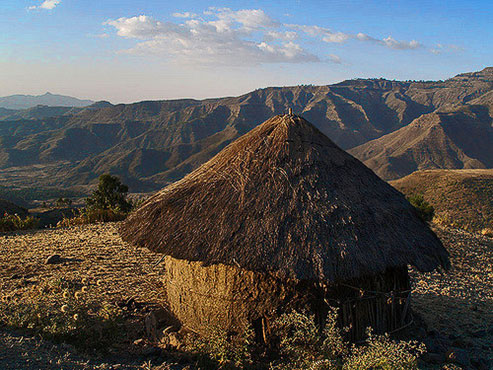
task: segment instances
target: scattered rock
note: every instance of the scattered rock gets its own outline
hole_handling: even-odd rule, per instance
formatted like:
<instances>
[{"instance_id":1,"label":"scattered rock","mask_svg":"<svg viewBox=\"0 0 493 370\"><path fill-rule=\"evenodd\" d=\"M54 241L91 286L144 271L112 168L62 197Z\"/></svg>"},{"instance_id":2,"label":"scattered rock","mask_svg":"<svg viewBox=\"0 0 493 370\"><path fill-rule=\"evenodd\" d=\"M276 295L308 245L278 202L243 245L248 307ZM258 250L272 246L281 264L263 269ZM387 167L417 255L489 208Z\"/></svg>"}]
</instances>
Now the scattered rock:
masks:
<instances>
[{"instance_id":1,"label":"scattered rock","mask_svg":"<svg viewBox=\"0 0 493 370\"><path fill-rule=\"evenodd\" d=\"M62 259L60 255L56 254L55 254L53 255L52 255L46 259L45 264L58 264L62 262Z\"/></svg>"}]
</instances>

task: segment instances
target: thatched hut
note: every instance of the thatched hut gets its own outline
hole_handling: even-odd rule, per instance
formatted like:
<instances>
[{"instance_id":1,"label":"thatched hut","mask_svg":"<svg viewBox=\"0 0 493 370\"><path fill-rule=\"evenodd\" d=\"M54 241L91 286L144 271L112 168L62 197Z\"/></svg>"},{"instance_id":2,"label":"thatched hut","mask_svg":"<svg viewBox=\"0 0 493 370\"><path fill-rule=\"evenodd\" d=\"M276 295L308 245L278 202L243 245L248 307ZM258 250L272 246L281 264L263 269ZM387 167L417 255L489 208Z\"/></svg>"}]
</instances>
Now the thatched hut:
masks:
<instances>
[{"instance_id":1,"label":"thatched hut","mask_svg":"<svg viewBox=\"0 0 493 370\"><path fill-rule=\"evenodd\" d=\"M292 308L309 307L322 320L329 304L339 307L342 324L351 326L353 338L362 338L366 326L372 326L378 331L392 331L408 323L410 288L407 266L412 265L422 271L430 271L440 266L448 267L448 254L437 237L418 216L403 196L356 159L338 147L310 123L298 116L284 115L272 118L230 144L212 159L184 178L160 191L128 217L121 230L123 240L167 255L165 277L169 304L176 317L189 329L201 333L217 327L229 330L240 330L252 324L261 338L267 336L270 320L281 312Z\"/></svg>"}]
</instances>

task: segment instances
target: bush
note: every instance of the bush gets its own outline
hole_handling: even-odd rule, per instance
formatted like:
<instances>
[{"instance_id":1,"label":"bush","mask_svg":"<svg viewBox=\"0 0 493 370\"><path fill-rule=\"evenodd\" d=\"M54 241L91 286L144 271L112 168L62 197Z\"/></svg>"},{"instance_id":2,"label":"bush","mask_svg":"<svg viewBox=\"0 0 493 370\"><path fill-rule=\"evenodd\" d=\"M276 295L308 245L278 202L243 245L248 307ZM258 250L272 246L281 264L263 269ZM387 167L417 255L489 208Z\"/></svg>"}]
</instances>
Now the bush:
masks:
<instances>
[{"instance_id":1,"label":"bush","mask_svg":"<svg viewBox=\"0 0 493 370\"><path fill-rule=\"evenodd\" d=\"M61 197L57 199L55 203L56 207L60 208L73 205L72 204L72 200L68 198L63 198Z\"/></svg>"},{"instance_id":2,"label":"bush","mask_svg":"<svg viewBox=\"0 0 493 370\"><path fill-rule=\"evenodd\" d=\"M0 220L0 232L8 232L20 230L24 230L33 229L38 226L39 220L30 216L23 219L18 215L11 215L5 214Z\"/></svg>"},{"instance_id":3,"label":"bush","mask_svg":"<svg viewBox=\"0 0 493 370\"><path fill-rule=\"evenodd\" d=\"M241 368L249 368L252 363L252 355L251 357L253 339L254 335L252 330L248 329L241 335L233 335L218 329L213 329L209 335L204 337L193 335L189 335L186 344L186 350L199 356L200 365L206 368L216 369L219 368L228 368L232 369Z\"/></svg>"},{"instance_id":4,"label":"bush","mask_svg":"<svg viewBox=\"0 0 493 370\"><path fill-rule=\"evenodd\" d=\"M279 351L281 356L279 360L271 364L271 369L290 369L295 370L310 369L367 370L417 369L417 358L426 351L424 345L413 341L408 342L402 341L397 342L390 339L388 335L374 336L371 330L368 330L368 340L362 345L350 345L343 338L343 332L337 325L337 309L330 309L325 327L321 333L317 328L313 316L295 312L282 315L273 326L275 334L279 337Z\"/></svg>"},{"instance_id":5,"label":"bush","mask_svg":"<svg viewBox=\"0 0 493 370\"><path fill-rule=\"evenodd\" d=\"M303 370L308 369L317 370L411 370L418 369L417 360L425 351L424 345L414 341L392 341L388 335L374 335L369 328L367 332L368 337L364 344L356 345L351 345L344 339L345 329L339 328L337 309L330 308L324 328L320 329L315 322L314 316L303 312L293 312L284 314L274 321L271 327L273 340L268 355L277 359L275 361L255 358L255 347L253 343L253 332L249 329L242 335L234 336L220 330L215 330L209 336L201 338L194 335L188 338L185 349L199 355L200 361L200 368L230 368L234 369L253 368L268 368L272 370Z\"/></svg>"},{"instance_id":6,"label":"bush","mask_svg":"<svg viewBox=\"0 0 493 370\"><path fill-rule=\"evenodd\" d=\"M86 207L78 211L73 218L65 218L56 225L59 227L65 227L89 224L100 222L111 222L124 220L134 205L127 200L128 187L122 183L118 177L107 174L99 176L99 181L98 188L93 192L92 196L86 199Z\"/></svg>"},{"instance_id":7,"label":"bush","mask_svg":"<svg viewBox=\"0 0 493 370\"><path fill-rule=\"evenodd\" d=\"M128 186L122 183L118 177L107 174L99 176L99 181L98 188L93 192L92 196L86 199L87 208L108 210L109 209L121 212L129 212L132 207L131 203L127 201Z\"/></svg>"},{"instance_id":8,"label":"bush","mask_svg":"<svg viewBox=\"0 0 493 370\"><path fill-rule=\"evenodd\" d=\"M408 200L414 207L416 210L418 215L423 221L428 222L432 220L434 215L434 207L427 202L421 194L416 194L409 197Z\"/></svg>"},{"instance_id":9,"label":"bush","mask_svg":"<svg viewBox=\"0 0 493 370\"><path fill-rule=\"evenodd\" d=\"M111 210L113 209L91 209L85 208L78 210L78 214L71 218L65 218L61 221L58 222L57 227L67 227L79 225L84 225L96 223L101 222L111 222L124 220L128 214L126 212Z\"/></svg>"},{"instance_id":10,"label":"bush","mask_svg":"<svg viewBox=\"0 0 493 370\"><path fill-rule=\"evenodd\" d=\"M417 363L418 357L426 352L426 348L424 344L413 341L406 342L404 341L392 341L386 333L386 335L374 336L370 328L367 332L368 338L365 345L361 346L357 346L353 345L350 355L345 360L342 370L390 370L394 369L407 370L411 370L418 369Z\"/></svg>"}]
</instances>

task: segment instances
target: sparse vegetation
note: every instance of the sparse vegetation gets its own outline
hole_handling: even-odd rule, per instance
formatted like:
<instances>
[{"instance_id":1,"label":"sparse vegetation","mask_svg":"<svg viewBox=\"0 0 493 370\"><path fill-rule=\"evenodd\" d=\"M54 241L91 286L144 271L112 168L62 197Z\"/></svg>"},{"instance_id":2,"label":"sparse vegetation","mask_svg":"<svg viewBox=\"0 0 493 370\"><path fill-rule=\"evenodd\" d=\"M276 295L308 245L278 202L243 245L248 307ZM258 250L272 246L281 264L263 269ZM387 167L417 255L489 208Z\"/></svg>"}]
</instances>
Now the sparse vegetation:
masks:
<instances>
[{"instance_id":1,"label":"sparse vegetation","mask_svg":"<svg viewBox=\"0 0 493 370\"><path fill-rule=\"evenodd\" d=\"M252 355L254 338L253 331L249 329L241 335L233 335L219 329L213 329L210 335L203 337L191 334L186 339L186 350L189 352L198 356L200 365L210 369L223 368L247 368L252 365Z\"/></svg>"},{"instance_id":2,"label":"sparse vegetation","mask_svg":"<svg viewBox=\"0 0 493 370\"><path fill-rule=\"evenodd\" d=\"M0 232L8 232L20 230L25 230L32 229L36 228L38 224L38 220L34 217L28 216L24 218L16 214L12 215L5 214L4 216L0 218Z\"/></svg>"},{"instance_id":3,"label":"sparse vegetation","mask_svg":"<svg viewBox=\"0 0 493 370\"><path fill-rule=\"evenodd\" d=\"M79 225L83 225L101 222L111 222L120 221L125 219L128 213L117 210L108 209L82 208L75 211L74 217L67 217L62 220L58 222L57 227L66 227Z\"/></svg>"},{"instance_id":4,"label":"sparse vegetation","mask_svg":"<svg viewBox=\"0 0 493 370\"><path fill-rule=\"evenodd\" d=\"M414 206L419 216L423 221L428 222L432 221L434 214L434 207L429 204L424 198L423 195L419 194L414 194L407 198L410 203Z\"/></svg>"},{"instance_id":5,"label":"sparse vegetation","mask_svg":"<svg viewBox=\"0 0 493 370\"><path fill-rule=\"evenodd\" d=\"M280 341L279 347L281 356L281 360L271 365L271 369L288 369L297 370L306 369L375 370L398 369L417 369L417 360L426 350L424 345L414 341L392 341L388 335L376 336L368 329L368 338L363 345L351 345L343 339L343 331L337 326L337 311L333 309L329 312L324 330L320 333L316 325L313 316L295 312L281 316L276 322L274 327Z\"/></svg>"},{"instance_id":6,"label":"sparse vegetation","mask_svg":"<svg viewBox=\"0 0 493 370\"><path fill-rule=\"evenodd\" d=\"M57 199L55 203L56 207L60 207L71 206L72 204L72 200L68 198L63 198L61 197Z\"/></svg>"},{"instance_id":7,"label":"sparse vegetation","mask_svg":"<svg viewBox=\"0 0 493 370\"><path fill-rule=\"evenodd\" d=\"M57 224L58 227L64 227L102 222L111 222L124 220L133 206L132 202L127 200L128 186L122 183L118 177L107 174L100 175L98 187L89 198L86 199L86 207L78 210L74 217L70 218L65 218Z\"/></svg>"},{"instance_id":8,"label":"sparse vegetation","mask_svg":"<svg viewBox=\"0 0 493 370\"><path fill-rule=\"evenodd\" d=\"M248 368L268 368L272 370L302 370L306 369L333 370L358 370L417 369L417 359L427 350L423 344L413 341L392 341L388 335L374 335L369 328L368 333L368 338L364 344L352 345L343 339L345 330L338 328L337 309L330 309L324 329L320 331L315 322L314 316L301 312L294 312L283 314L272 325L272 338L274 345L269 349L270 356L277 359L256 359L256 348L253 344L253 334L250 329L242 335L234 336L219 330L213 331L209 336L202 338L191 336L185 349L200 356L200 365L210 369L223 368L239 369Z\"/></svg>"},{"instance_id":9,"label":"sparse vegetation","mask_svg":"<svg viewBox=\"0 0 493 370\"><path fill-rule=\"evenodd\" d=\"M48 339L71 344L81 349L94 349L105 350L110 346L116 336L122 336L122 313L114 306L104 304L88 303L86 299L88 295L88 285L61 278L51 280L31 291L29 301L21 301L15 300L10 297L4 298L0 303L0 323L9 327L25 329ZM55 304L47 301L46 294L57 300Z\"/></svg>"},{"instance_id":10,"label":"sparse vegetation","mask_svg":"<svg viewBox=\"0 0 493 370\"><path fill-rule=\"evenodd\" d=\"M424 200L434 207L434 223L475 232L481 233L483 229L493 229L493 170L489 169L477 170L434 170L418 171L401 179L392 182L390 184L407 196L421 194Z\"/></svg>"}]
</instances>

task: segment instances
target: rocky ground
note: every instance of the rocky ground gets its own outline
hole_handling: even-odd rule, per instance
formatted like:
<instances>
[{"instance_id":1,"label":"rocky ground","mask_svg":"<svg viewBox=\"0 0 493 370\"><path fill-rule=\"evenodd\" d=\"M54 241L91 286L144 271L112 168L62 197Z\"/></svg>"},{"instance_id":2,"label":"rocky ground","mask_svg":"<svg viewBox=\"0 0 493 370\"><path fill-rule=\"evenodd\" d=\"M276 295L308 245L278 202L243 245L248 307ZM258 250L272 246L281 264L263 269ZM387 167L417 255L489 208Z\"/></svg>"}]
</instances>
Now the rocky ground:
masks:
<instances>
[{"instance_id":1,"label":"rocky ground","mask_svg":"<svg viewBox=\"0 0 493 370\"><path fill-rule=\"evenodd\" d=\"M414 284L413 299L416 320L420 326L412 333L414 337L421 340L427 345L428 353L425 358L429 362L439 364L448 360L459 364L464 368L493 369L493 239L491 238L458 230L436 227L435 231L450 253L452 267L448 272L418 273L412 270L411 275Z\"/></svg>"},{"instance_id":2,"label":"rocky ground","mask_svg":"<svg viewBox=\"0 0 493 370\"><path fill-rule=\"evenodd\" d=\"M104 318L101 328L90 321L99 330L106 330L103 324L115 317L124 319L124 331L114 335L106 353L86 351L82 352L75 349L77 343L65 344L43 338L15 328L20 319L12 319L12 313L0 312L0 342L0 369L182 369L186 366L177 354L169 351L169 343L160 343L160 334L164 328L173 323L166 310L166 301L160 276L163 266L161 255L127 245L121 241L117 231L118 224L109 223L62 229L51 229L0 235L0 303L11 308L13 302L22 307L34 307L39 317L50 319L57 312L63 312L74 327L63 327L57 331L76 328L84 310L89 310L94 318L97 313ZM414 284L414 307L416 325L406 333L421 340L428 346L428 353L421 364L421 368L452 369L491 369L493 334L493 239L460 231L440 228L436 230L451 254L452 268L448 273L412 273Z\"/></svg>"}]
</instances>

